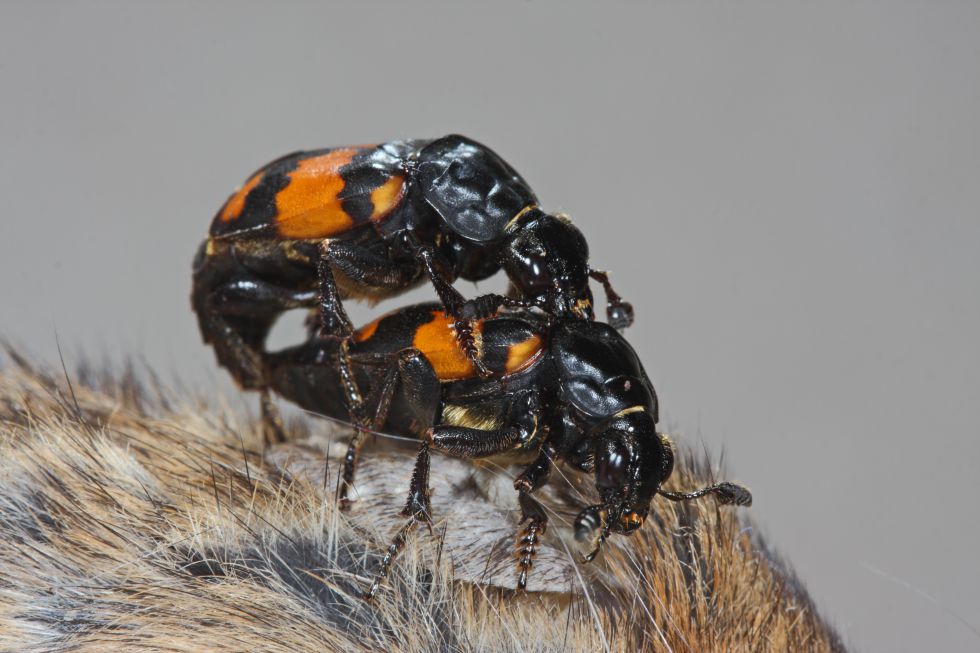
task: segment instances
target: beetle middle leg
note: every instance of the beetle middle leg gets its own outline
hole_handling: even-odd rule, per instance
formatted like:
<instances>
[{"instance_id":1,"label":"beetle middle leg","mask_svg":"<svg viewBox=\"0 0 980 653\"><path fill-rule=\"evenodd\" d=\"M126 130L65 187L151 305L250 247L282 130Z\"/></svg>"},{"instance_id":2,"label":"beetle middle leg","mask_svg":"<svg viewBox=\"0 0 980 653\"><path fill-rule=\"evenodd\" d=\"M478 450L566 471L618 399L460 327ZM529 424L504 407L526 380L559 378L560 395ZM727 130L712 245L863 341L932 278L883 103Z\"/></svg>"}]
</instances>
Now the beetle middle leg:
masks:
<instances>
[{"instance_id":1,"label":"beetle middle leg","mask_svg":"<svg viewBox=\"0 0 980 653\"><path fill-rule=\"evenodd\" d=\"M466 300L454 287L439 268L433 250L425 245L411 232L406 232L405 237L408 248L428 275L432 284L444 307L447 315L453 318L456 338L465 355L474 365L480 377L489 377L492 373L484 364L480 358L473 327L473 320L462 317Z\"/></svg>"},{"instance_id":2,"label":"beetle middle leg","mask_svg":"<svg viewBox=\"0 0 980 653\"><path fill-rule=\"evenodd\" d=\"M527 393L518 399L508 420L508 425L501 428L482 430L463 426L441 425L430 430L428 438L433 448L454 456L466 458L480 458L510 451L523 444L531 442L536 438L539 407L537 394ZM546 481L557 453L547 442L541 449L533 463L518 477L514 484L521 509L520 523L522 527L516 549L519 573L517 586L518 590L526 590L528 576L540 543L540 537L546 531L548 519L541 505L531 496L531 492L542 486Z\"/></svg>"}]
</instances>

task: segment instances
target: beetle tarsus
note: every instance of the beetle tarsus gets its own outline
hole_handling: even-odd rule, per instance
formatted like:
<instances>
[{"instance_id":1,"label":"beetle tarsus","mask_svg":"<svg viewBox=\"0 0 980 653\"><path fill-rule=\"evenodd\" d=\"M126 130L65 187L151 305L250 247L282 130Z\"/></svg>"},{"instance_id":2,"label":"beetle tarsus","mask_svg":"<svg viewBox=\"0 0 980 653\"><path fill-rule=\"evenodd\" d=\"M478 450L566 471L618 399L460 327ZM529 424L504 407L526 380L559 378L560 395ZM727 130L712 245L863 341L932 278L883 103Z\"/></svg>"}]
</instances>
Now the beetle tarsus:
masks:
<instances>
[{"instance_id":1,"label":"beetle tarsus","mask_svg":"<svg viewBox=\"0 0 980 653\"><path fill-rule=\"evenodd\" d=\"M456 337L461 349L468 359L472 362L477 373L481 377L486 378L492 376L493 372L487 368L481 359L479 348L476 341L476 337L474 333L474 322L469 320L454 318L454 329Z\"/></svg>"},{"instance_id":2,"label":"beetle tarsus","mask_svg":"<svg viewBox=\"0 0 980 653\"><path fill-rule=\"evenodd\" d=\"M547 528L548 518L541 505L529 494L521 491L518 497L522 512L521 521L523 528L517 544L516 554L518 558L519 574L517 584L517 589L526 592L528 577L540 544L540 536L544 534Z\"/></svg>"}]
</instances>

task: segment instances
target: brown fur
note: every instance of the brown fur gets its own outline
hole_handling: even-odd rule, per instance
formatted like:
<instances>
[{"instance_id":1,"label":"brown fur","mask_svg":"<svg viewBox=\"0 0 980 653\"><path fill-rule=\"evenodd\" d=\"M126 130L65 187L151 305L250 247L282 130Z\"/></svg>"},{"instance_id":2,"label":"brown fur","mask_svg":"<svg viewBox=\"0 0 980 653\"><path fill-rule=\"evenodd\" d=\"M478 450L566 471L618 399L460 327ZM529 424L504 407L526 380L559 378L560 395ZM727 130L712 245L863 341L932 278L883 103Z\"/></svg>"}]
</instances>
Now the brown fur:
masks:
<instances>
[{"instance_id":1,"label":"brown fur","mask_svg":"<svg viewBox=\"0 0 980 653\"><path fill-rule=\"evenodd\" d=\"M141 389L131 378L78 378L71 392L62 377L41 374L14 356L0 380L0 650L61 651L596 651L843 651L841 643L816 612L798 582L749 529L745 513L709 503L672 504L658 498L653 519L633 538L613 537L594 569L563 559L575 576L567 591L516 593L499 587L455 580L447 555L425 555L433 540L423 531L412 539L395 572L372 606L356 596L376 568L384 541L368 538L362 525L334 510L329 490L274 456L262 457L258 425L224 408L209 408L195 398ZM708 482L708 466L684 456L669 486L688 488ZM331 464L313 439L286 451L290 458ZM461 488L434 485L434 496L452 502ZM291 429L297 439L305 428L323 430L317 421ZM437 531L454 527L437 519ZM410 467L411 453L399 463Z\"/></svg>"}]
</instances>

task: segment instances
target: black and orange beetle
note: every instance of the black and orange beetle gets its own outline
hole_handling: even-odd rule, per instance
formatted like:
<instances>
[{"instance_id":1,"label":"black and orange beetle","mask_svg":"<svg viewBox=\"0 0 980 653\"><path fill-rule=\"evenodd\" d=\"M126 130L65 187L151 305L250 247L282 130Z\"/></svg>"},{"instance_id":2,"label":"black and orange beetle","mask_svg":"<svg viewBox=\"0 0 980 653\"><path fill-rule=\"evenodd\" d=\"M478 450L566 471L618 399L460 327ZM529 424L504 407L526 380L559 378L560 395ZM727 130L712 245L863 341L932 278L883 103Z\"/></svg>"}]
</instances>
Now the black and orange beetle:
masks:
<instances>
[{"instance_id":1,"label":"black and orange beetle","mask_svg":"<svg viewBox=\"0 0 980 653\"><path fill-rule=\"evenodd\" d=\"M205 341L213 345L218 359L245 389L264 387L264 342L275 321L284 311L296 308L319 309L319 334L345 338L354 331L340 300L346 298L376 300L405 291L428 278L434 286L466 355L485 376L471 327L472 320L494 313L499 306L537 308L555 317L593 319L590 277L602 283L607 294L607 314L610 324L621 329L632 323L632 307L614 292L605 273L589 267L587 240L566 218L543 213L531 188L509 164L488 148L463 136L453 135L433 140L411 140L301 152L279 158L255 172L218 212L194 262L193 306ZM490 293L468 301L450 284L457 279L480 281L503 268L513 288L507 297ZM263 392L263 410L271 409L267 394Z\"/></svg>"},{"instance_id":2,"label":"black and orange beetle","mask_svg":"<svg viewBox=\"0 0 980 653\"><path fill-rule=\"evenodd\" d=\"M681 501L714 493L723 504L750 505L752 495L742 486L725 482L688 493L673 493L660 489L673 470L673 452L669 439L657 433L658 409L657 395L633 348L613 327L599 322L554 318L521 309L473 321L481 343L478 356L490 376L481 376L454 336L452 323L438 303L400 308L354 332L351 338L342 341L312 337L304 344L268 355L270 388L305 409L342 421L354 419L355 432L343 470L341 492L353 483L359 444L365 432L374 431L423 439L403 514L410 519L393 540L378 575L365 596L373 597L413 524L431 524L428 482L430 449L466 459L503 455L529 464L515 481L524 528L518 543L518 588L523 588L548 517L530 494L545 484L552 466L558 461L594 474L600 502L582 509L575 521L575 537L594 542L586 561L593 559L609 533L630 534L642 526L656 494Z\"/></svg>"}]
</instances>

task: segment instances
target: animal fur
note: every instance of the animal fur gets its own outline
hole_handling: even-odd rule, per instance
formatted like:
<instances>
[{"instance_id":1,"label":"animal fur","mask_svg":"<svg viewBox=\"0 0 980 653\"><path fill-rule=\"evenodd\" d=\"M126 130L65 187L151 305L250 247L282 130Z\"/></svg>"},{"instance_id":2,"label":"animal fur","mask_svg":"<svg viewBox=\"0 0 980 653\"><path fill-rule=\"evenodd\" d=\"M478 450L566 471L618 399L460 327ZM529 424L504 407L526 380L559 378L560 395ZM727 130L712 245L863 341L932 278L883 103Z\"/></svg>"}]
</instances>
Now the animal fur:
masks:
<instances>
[{"instance_id":1,"label":"animal fur","mask_svg":"<svg viewBox=\"0 0 980 653\"><path fill-rule=\"evenodd\" d=\"M69 389L64 376L44 374L14 354L0 378L0 651L392 651L844 651L839 639L818 614L797 580L754 534L744 512L707 501L675 504L657 498L649 522L634 537L612 537L596 564L579 565L560 524L571 489L542 497L554 511L553 525L530 578L540 574L539 590L520 595L507 588L511 561L486 547L492 541L510 542L518 527L515 515L484 482L494 471L434 456L432 470L445 469L448 481L432 477L435 535L419 530L373 604L365 604L357 594L371 579L404 499L412 454L384 444L367 453L357 488L362 492L350 513L335 511L330 487L337 468L325 424L311 418L291 426L292 443L262 453L259 425L228 410L123 377L82 374ZM709 465L682 455L669 487L688 488L709 482ZM476 512L484 526L459 523ZM497 573L484 573L491 563L502 565Z\"/></svg>"}]
</instances>

